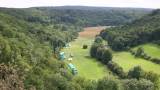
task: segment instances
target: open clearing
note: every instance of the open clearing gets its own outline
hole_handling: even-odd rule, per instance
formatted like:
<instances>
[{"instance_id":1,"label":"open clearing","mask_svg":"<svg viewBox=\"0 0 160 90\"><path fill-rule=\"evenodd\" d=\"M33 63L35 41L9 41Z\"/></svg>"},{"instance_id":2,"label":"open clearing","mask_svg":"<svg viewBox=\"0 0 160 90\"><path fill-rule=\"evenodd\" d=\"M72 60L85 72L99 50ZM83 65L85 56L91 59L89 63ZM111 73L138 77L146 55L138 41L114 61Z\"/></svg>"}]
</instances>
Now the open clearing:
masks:
<instances>
[{"instance_id":1,"label":"open clearing","mask_svg":"<svg viewBox=\"0 0 160 90\"><path fill-rule=\"evenodd\" d=\"M79 38L74 41L70 43L72 47L66 48L63 50L66 54L67 58L72 52L73 56L73 60L70 62L72 63L75 65L78 71L78 76L84 77L84 78L88 79L92 79L96 80L104 77L105 76L109 75L110 72L105 65L102 64L95 59L90 57L89 53L90 47L93 42L95 35L96 35L103 29L105 28L103 27L87 27L89 28L85 28L84 31L79 33ZM84 44L88 45L88 49L82 49L82 47ZM66 60L67 63L69 63L69 61Z\"/></svg>"},{"instance_id":2,"label":"open clearing","mask_svg":"<svg viewBox=\"0 0 160 90\"><path fill-rule=\"evenodd\" d=\"M146 44L135 47L134 50L135 50L139 47L143 47L145 53L149 55L150 56L154 57L155 58L160 58L160 46L156 45L157 44L153 44L149 43L151 44Z\"/></svg>"},{"instance_id":3,"label":"open clearing","mask_svg":"<svg viewBox=\"0 0 160 90\"><path fill-rule=\"evenodd\" d=\"M113 61L119 64L124 70L124 71L128 72L129 70L129 69L133 68L133 67L138 65L142 67L145 71L154 71L152 72L156 73L160 75L160 71L159 68L160 70L160 65L158 64L153 63L149 61L139 58L136 58L128 52L118 52L114 53Z\"/></svg>"},{"instance_id":4,"label":"open clearing","mask_svg":"<svg viewBox=\"0 0 160 90\"><path fill-rule=\"evenodd\" d=\"M115 62L123 68L125 72L127 72L132 68L136 66L141 66L143 70L147 71L151 71L160 75L160 65L158 64L153 63L150 61L145 60L140 58L136 58L128 52L115 52L113 55L113 61ZM160 82L159 85L160 87ZM160 78L159 79L160 81Z\"/></svg>"}]
</instances>

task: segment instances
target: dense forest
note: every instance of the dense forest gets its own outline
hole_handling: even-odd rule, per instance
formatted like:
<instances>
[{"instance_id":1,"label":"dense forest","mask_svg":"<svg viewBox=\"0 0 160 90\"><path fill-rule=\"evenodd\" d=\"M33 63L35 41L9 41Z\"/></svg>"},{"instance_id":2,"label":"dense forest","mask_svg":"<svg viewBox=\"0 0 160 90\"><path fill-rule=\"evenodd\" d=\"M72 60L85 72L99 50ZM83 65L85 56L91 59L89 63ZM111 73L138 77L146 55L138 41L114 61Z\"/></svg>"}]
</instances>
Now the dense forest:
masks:
<instances>
[{"instance_id":1,"label":"dense forest","mask_svg":"<svg viewBox=\"0 0 160 90\"><path fill-rule=\"evenodd\" d=\"M8 9L2 8L0 9L1 11L2 12L15 16L15 17L27 20L31 22L51 23L58 23L69 24L73 24L79 26L98 26L96 25L106 26L110 25L112 26L121 25L125 23L130 22L152 11L152 9L134 8L121 8L103 7L91 7L73 6L64 6L60 7L36 7L25 9ZM30 14L31 14L31 16L27 16Z\"/></svg>"},{"instance_id":2,"label":"dense forest","mask_svg":"<svg viewBox=\"0 0 160 90\"><path fill-rule=\"evenodd\" d=\"M43 8L36 8L42 11L44 11L49 14L50 14L54 16L49 19L56 23L59 22L65 23L70 22L68 23L74 24L78 26L99 26L97 25L104 26L114 26L121 25L125 23L130 22L150 12L153 9L147 9L139 8L135 9L131 8L120 8L102 7L91 7L71 6L64 6L60 7L56 7L52 8L53 7ZM56 15L53 15L54 13Z\"/></svg>"},{"instance_id":3,"label":"dense forest","mask_svg":"<svg viewBox=\"0 0 160 90\"><path fill-rule=\"evenodd\" d=\"M143 80L139 81L135 79L131 80L126 79L122 81L118 79L106 78L96 81L87 80L81 77L74 77L67 69L65 63L57 60L57 54L65 45L67 43L73 40L78 36L78 32L85 26L106 25L111 25L115 26L117 25L121 25L128 22L128 23L138 18L151 11L151 9L133 9L127 8L129 9L117 8L99 8L95 9L96 7L92 8L82 7L71 7L75 9L63 7L34 7L32 8L20 9L4 8L0 8L0 64L1 62L0 69L0 87L4 90L25 90L23 89L30 90L107 90L119 90L122 88L129 88L125 90L131 90L130 88L132 81L136 83L136 87L141 88L136 90L144 90L146 86L150 89L147 90L152 90L153 86L151 81ZM144 83L144 87L140 86ZM106 50L106 55L108 52ZM121 86L121 82L123 82Z\"/></svg>"},{"instance_id":4,"label":"dense forest","mask_svg":"<svg viewBox=\"0 0 160 90\"><path fill-rule=\"evenodd\" d=\"M134 22L126 24L122 26L109 29L105 30L100 34L104 39L108 41L109 47L110 45L112 49L117 50L125 50L130 48L131 47L142 44L149 42L154 42L159 43L160 38L159 34L160 36L160 10L155 10L150 14L145 16L140 19L134 21Z\"/></svg>"}]
</instances>

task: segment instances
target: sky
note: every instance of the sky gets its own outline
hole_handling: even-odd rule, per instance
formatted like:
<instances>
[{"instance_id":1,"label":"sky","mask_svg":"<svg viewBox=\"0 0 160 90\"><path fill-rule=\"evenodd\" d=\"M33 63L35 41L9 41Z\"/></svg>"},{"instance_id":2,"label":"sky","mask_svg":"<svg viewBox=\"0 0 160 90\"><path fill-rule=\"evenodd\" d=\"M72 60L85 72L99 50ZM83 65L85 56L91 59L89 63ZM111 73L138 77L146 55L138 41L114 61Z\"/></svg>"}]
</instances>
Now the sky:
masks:
<instances>
[{"instance_id":1,"label":"sky","mask_svg":"<svg viewBox=\"0 0 160 90\"><path fill-rule=\"evenodd\" d=\"M40 6L67 6L65 5L73 6L77 5L82 6L91 6L108 7L127 7L144 8L153 8L155 9L160 8L160 0L0 0L0 7L18 8L24 8Z\"/></svg>"}]
</instances>

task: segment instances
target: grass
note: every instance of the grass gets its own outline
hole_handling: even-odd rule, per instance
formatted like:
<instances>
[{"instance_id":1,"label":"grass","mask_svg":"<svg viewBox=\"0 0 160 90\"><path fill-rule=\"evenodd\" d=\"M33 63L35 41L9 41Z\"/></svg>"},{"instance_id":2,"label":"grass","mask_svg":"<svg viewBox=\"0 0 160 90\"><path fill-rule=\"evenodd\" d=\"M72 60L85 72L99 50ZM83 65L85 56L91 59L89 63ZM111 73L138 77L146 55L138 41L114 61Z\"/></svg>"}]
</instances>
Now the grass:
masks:
<instances>
[{"instance_id":1,"label":"grass","mask_svg":"<svg viewBox=\"0 0 160 90\"><path fill-rule=\"evenodd\" d=\"M74 54L73 55L73 60L71 62L73 64L75 65L78 71L78 75L76 76L80 76L83 77L87 79L97 80L106 76L110 74L110 72L106 66L99 62L95 59L90 57L89 53L90 49L91 44L92 45L94 38L94 36L84 37L84 35L80 35L79 38L69 44L71 44L71 47L63 49L64 53L65 51L66 57L69 57L70 53ZM82 49L82 47L84 44L88 45L88 48L86 49ZM70 63L70 62L71 61L65 60L66 63Z\"/></svg>"},{"instance_id":2,"label":"grass","mask_svg":"<svg viewBox=\"0 0 160 90\"><path fill-rule=\"evenodd\" d=\"M149 55L150 56L154 57L155 58L160 58L160 46L158 45L149 43L149 44L140 45L140 46L134 48L135 51L138 47L143 47L145 53Z\"/></svg>"},{"instance_id":3,"label":"grass","mask_svg":"<svg viewBox=\"0 0 160 90\"><path fill-rule=\"evenodd\" d=\"M70 53L72 53L74 57L73 58L72 62L70 63L73 63L76 67L78 70L78 76L85 77L83 78L90 79L96 79L96 80L108 75L109 73L109 71L106 66L102 64L95 59L90 57L89 52L90 45L92 44L92 40L90 39L83 38L79 37L76 41L72 42L71 43L71 47L67 48L63 50L65 52L67 57L69 57ZM85 44L89 45L88 49L82 49L83 44ZM66 60L67 64L68 63L70 62Z\"/></svg>"},{"instance_id":4,"label":"grass","mask_svg":"<svg viewBox=\"0 0 160 90\"><path fill-rule=\"evenodd\" d=\"M133 69L133 67L138 65L142 67L142 69L144 69L146 71L154 71L152 72L156 73L160 75L160 71L159 68L160 70L160 65L158 64L153 63L149 61L139 58L136 58L128 52L116 52L118 53L114 53L113 61L119 64L124 70L124 71L128 72L132 67Z\"/></svg>"},{"instance_id":5,"label":"grass","mask_svg":"<svg viewBox=\"0 0 160 90\"><path fill-rule=\"evenodd\" d=\"M89 33L92 31L83 31L85 32L81 32L79 38L69 44L71 44L71 47L63 49L63 50L66 54L66 55L68 58L71 52L73 55L74 56L72 61L70 62L73 63L75 65L78 70L78 76L84 77L84 78L88 79L92 79L96 80L104 77L110 74L110 70L104 65L99 62L95 59L90 57L89 52L90 46L92 45L94 38L95 34L95 32L93 36L91 35L88 36L88 32ZM113 61L120 65L124 70L126 72L127 72L132 68L138 65L142 67L145 71L152 71L160 75L160 65L156 64L146 60L140 58L136 58L128 52L114 52L113 55ZM146 45L142 45L146 53L150 55L155 57L159 57L160 50L159 46L157 46L153 44L144 44ZM82 49L82 46L85 44L89 46L88 49ZM65 60L66 63L70 63L69 61ZM139 46L135 48L134 49L141 47ZM92 34L94 33L90 33Z\"/></svg>"},{"instance_id":6,"label":"grass","mask_svg":"<svg viewBox=\"0 0 160 90\"><path fill-rule=\"evenodd\" d=\"M127 72L132 68L138 65L142 67L143 70L147 71L151 71L160 75L160 71L159 68L160 70L160 65L158 64L153 63L149 61L139 58L136 58L128 52L114 52L113 57L113 61L115 62L123 68L125 72ZM148 49L146 47L148 47L149 49L148 50L150 50L150 47L149 48L150 44L147 45L145 45L145 48ZM159 87L160 85L160 81L159 82ZM160 80L160 76L159 79ZM151 46L152 48L152 45Z\"/></svg>"}]
</instances>

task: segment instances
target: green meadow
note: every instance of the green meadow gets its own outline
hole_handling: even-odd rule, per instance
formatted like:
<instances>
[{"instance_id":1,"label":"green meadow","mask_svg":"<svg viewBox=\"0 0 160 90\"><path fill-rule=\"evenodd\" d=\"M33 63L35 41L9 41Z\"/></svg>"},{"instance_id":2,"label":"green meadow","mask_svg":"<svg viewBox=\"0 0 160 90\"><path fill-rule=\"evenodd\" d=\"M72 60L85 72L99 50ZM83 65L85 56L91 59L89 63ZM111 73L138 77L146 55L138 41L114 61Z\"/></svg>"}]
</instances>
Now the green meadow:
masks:
<instances>
[{"instance_id":1,"label":"green meadow","mask_svg":"<svg viewBox=\"0 0 160 90\"><path fill-rule=\"evenodd\" d=\"M95 59L90 57L89 52L90 47L92 44L94 39L90 38L80 37L74 41L70 43L71 45L70 47L66 48L63 49L63 50L65 53L67 58L66 58L65 62L74 64L78 70L78 76L80 76L89 79L99 79L112 73L111 72L105 65L104 65L99 62ZM125 72L127 72L132 68L139 65L140 66L146 71L151 71L156 73L160 75L160 65L156 64L146 60L140 58L136 58L128 52L114 52L113 55L113 61L117 63L123 68ZM159 46L158 46L154 44L146 44L144 45L138 46L135 48L133 49L135 50L139 47L143 47L146 53L152 56L156 57L160 57L159 52L160 54L160 50ZM70 54L74 55L73 56L73 60L70 62L67 60ZM84 44L88 45L88 47L89 48L85 49L82 48Z\"/></svg>"},{"instance_id":2,"label":"green meadow","mask_svg":"<svg viewBox=\"0 0 160 90\"><path fill-rule=\"evenodd\" d=\"M64 53L65 51L66 57L67 57L66 60L65 61L66 63L70 63L74 64L78 71L78 76L84 77L84 78L88 79L92 79L96 80L104 77L110 74L110 72L106 66L99 62L95 59L90 57L89 53L91 44L93 43L94 37L93 39L89 38L86 38L80 37L74 41L70 43L72 45L68 48L63 49ZM73 60L71 62L67 60L67 59L68 58L71 53L73 56ZM84 44L88 45L88 48L87 49L83 49L82 47Z\"/></svg>"},{"instance_id":3,"label":"green meadow","mask_svg":"<svg viewBox=\"0 0 160 90\"><path fill-rule=\"evenodd\" d=\"M159 45L148 43L150 44L146 44L140 45L134 48L133 50L135 50L139 47L141 47L145 50L143 51L150 56L154 57L155 58L160 58L160 46Z\"/></svg>"},{"instance_id":4,"label":"green meadow","mask_svg":"<svg viewBox=\"0 0 160 90\"><path fill-rule=\"evenodd\" d=\"M160 75L160 71L159 68L160 70L160 65L158 64L153 63L149 61L139 58L137 58L132 55L128 52L117 52L113 54L114 58L113 56L113 61L119 64L124 70L124 71L128 72L129 70L135 66L139 66L138 65L142 67L145 71L154 71L152 72L156 73Z\"/></svg>"}]
</instances>

